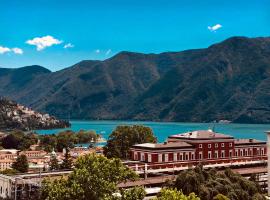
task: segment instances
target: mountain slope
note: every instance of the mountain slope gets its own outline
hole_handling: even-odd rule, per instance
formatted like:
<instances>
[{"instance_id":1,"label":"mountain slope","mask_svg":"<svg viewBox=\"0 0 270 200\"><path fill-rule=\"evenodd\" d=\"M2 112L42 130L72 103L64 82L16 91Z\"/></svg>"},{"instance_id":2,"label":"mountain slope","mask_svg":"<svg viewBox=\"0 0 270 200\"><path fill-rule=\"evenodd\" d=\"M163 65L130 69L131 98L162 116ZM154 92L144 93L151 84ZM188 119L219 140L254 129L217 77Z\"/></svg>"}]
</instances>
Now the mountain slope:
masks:
<instances>
[{"instance_id":1,"label":"mountain slope","mask_svg":"<svg viewBox=\"0 0 270 200\"><path fill-rule=\"evenodd\" d=\"M134 97L140 94L144 91L173 66L169 62L168 66L161 63L166 62L167 58L159 57L153 54L146 55L137 53L122 52L117 55L105 61L83 61L69 68L57 72L44 74L33 78L18 91L14 83L8 83L10 90L0 89L0 95L5 95L19 102L30 106L38 110L48 112L63 118L73 118L116 119L125 114L124 110ZM17 93L9 92L17 90ZM0 77L0 82L3 81Z\"/></svg>"},{"instance_id":2,"label":"mountain slope","mask_svg":"<svg viewBox=\"0 0 270 200\"><path fill-rule=\"evenodd\" d=\"M270 85L269 73L270 67L270 38L256 38L234 37L204 49L191 50L179 52L170 52L158 54L146 54L126 52L122 52L105 61L83 61L73 66L57 72L51 72L44 70L30 70L27 74L26 79L12 79L11 77L15 72L8 69L0 69L0 95L7 96L19 102L41 111L45 111L62 118L95 119L128 119L174 121L210 121L224 119L236 122L261 123L270 123Z\"/></svg>"},{"instance_id":3,"label":"mountain slope","mask_svg":"<svg viewBox=\"0 0 270 200\"><path fill-rule=\"evenodd\" d=\"M226 119L236 122L247 123L267 123L270 119L270 89L269 84L270 78L269 74L270 66L270 38L260 38L250 39L242 37L233 37L219 44L214 45L206 49L193 52L188 52L190 59L186 60L166 74L146 92L137 99L141 106L133 106L129 117L137 119L149 119L175 121L208 121Z\"/></svg>"}]
</instances>

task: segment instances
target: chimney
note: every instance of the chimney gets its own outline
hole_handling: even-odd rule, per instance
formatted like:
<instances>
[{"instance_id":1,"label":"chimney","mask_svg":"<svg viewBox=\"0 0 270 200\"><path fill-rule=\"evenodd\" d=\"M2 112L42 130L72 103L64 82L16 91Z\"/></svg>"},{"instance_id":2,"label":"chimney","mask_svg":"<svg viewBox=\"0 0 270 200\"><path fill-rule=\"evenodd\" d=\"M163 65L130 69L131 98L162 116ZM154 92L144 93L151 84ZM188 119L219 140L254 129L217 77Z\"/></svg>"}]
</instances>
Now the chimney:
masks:
<instances>
[{"instance_id":1,"label":"chimney","mask_svg":"<svg viewBox=\"0 0 270 200\"><path fill-rule=\"evenodd\" d=\"M270 184L270 131L266 131L267 137L267 153L268 161L267 165L268 167L267 172L268 188L268 196L270 196L270 186L269 188Z\"/></svg>"},{"instance_id":2,"label":"chimney","mask_svg":"<svg viewBox=\"0 0 270 200\"><path fill-rule=\"evenodd\" d=\"M249 139L249 142L252 143L253 141L253 139Z\"/></svg>"}]
</instances>

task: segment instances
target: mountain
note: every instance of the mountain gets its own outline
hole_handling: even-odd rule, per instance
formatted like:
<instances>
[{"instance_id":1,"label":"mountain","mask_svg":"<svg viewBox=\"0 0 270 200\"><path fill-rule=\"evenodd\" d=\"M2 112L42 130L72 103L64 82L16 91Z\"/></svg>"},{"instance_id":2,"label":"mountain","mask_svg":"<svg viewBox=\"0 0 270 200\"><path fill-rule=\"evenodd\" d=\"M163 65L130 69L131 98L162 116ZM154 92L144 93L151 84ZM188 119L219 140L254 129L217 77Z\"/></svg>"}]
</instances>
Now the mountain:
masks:
<instances>
[{"instance_id":1,"label":"mountain","mask_svg":"<svg viewBox=\"0 0 270 200\"><path fill-rule=\"evenodd\" d=\"M70 124L69 123L65 121L59 120L47 114L45 114L39 113L29 108L16 103L16 102L12 101L2 98L0 98L0 130L5 130L16 129L25 130L42 129L61 128L65 128L70 126Z\"/></svg>"},{"instance_id":2,"label":"mountain","mask_svg":"<svg viewBox=\"0 0 270 200\"><path fill-rule=\"evenodd\" d=\"M241 123L270 123L270 75L270 38L257 38L233 37L204 49L197 49L178 52L169 52L158 54L147 54L127 52L122 52L104 61L83 61L66 69L55 72L51 72L39 66L34 66L15 69L0 69L0 95L6 96L40 111L47 112L62 118L93 119L131 119L142 120L207 122L217 120L228 120ZM23 77L19 75L21 70L25 73Z\"/></svg>"}]
</instances>

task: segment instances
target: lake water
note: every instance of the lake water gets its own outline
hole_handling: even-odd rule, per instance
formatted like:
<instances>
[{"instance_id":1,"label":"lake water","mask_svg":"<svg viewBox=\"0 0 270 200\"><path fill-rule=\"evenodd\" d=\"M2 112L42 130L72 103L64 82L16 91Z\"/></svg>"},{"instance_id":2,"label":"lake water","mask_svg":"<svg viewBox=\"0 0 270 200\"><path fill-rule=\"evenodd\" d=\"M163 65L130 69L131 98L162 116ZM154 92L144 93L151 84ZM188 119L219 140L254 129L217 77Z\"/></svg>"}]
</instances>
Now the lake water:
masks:
<instances>
[{"instance_id":1,"label":"lake water","mask_svg":"<svg viewBox=\"0 0 270 200\"><path fill-rule=\"evenodd\" d=\"M103 137L107 139L111 132L119 125L130 125L139 124L151 127L153 129L154 133L157 137L159 142L165 141L168 136L174 134L181 133L189 131L198 130L206 130L213 127L213 124L207 123L184 123L158 122L136 121L71 121L71 128L65 129L41 130L36 131L40 134L48 134L57 133L61 131L70 129L74 131L85 130L93 130L97 132L97 133L101 133ZM215 124L215 131L218 132L231 135L237 138L252 138L262 140L266 140L266 136L265 131L270 130L270 125L260 124Z\"/></svg>"}]
</instances>

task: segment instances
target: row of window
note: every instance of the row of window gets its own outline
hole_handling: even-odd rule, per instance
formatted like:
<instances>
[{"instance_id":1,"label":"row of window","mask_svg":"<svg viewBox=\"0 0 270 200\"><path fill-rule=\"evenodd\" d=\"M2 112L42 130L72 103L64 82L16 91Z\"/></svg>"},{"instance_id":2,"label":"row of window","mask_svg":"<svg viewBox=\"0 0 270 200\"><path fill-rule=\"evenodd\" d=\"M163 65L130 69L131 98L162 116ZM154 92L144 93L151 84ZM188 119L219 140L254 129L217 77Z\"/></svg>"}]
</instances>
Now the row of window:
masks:
<instances>
[{"instance_id":1,"label":"row of window","mask_svg":"<svg viewBox=\"0 0 270 200\"><path fill-rule=\"evenodd\" d=\"M218 148L219 147L219 143L215 143L215 148ZM208 144L208 148L212 148L212 144ZM221 147L225 147L225 144L223 143L221 143ZM229 143L229 147L232 147L233 145L233 143ZM202 144L199 144L199 148L202 148Z\"/></svg>"},{"instance_id":2,"label":"row of window","mask_svg":"<svg viewBox=\"0 0 270 200\"><path fill-rule=\"evenodd\" d=\"M173 153L173 161L178 161L193 160L197 159L195 157L195 153L194 152L188 153L190 152L182 152L180 153ZM233 156L233 154L233 150L229 150L229 154L227 157L231 158L234 156L237 157L249 156L253 156L253 150L251 149L236 149ZM211 152L213 151L208 151L207 158L210 159L226 158L225 150L221 150L223 151L218 152L220 151ZM158 154L158 162L168 162L169 160L169 153L166 153L162 154ZM134 158L135 160L146 161L145 154L143 153L140 154L140 158L138 158L138 156L137 152L134 152ZM264 148L257 148L257 155L265 155L265 151ZM147 160L148 162L152 162L152 154L147 154ZM204 159L203 152L201 152L203 151L199 152L199 157L198 159L200 160Z\"/></svg>"}]
</instances>

